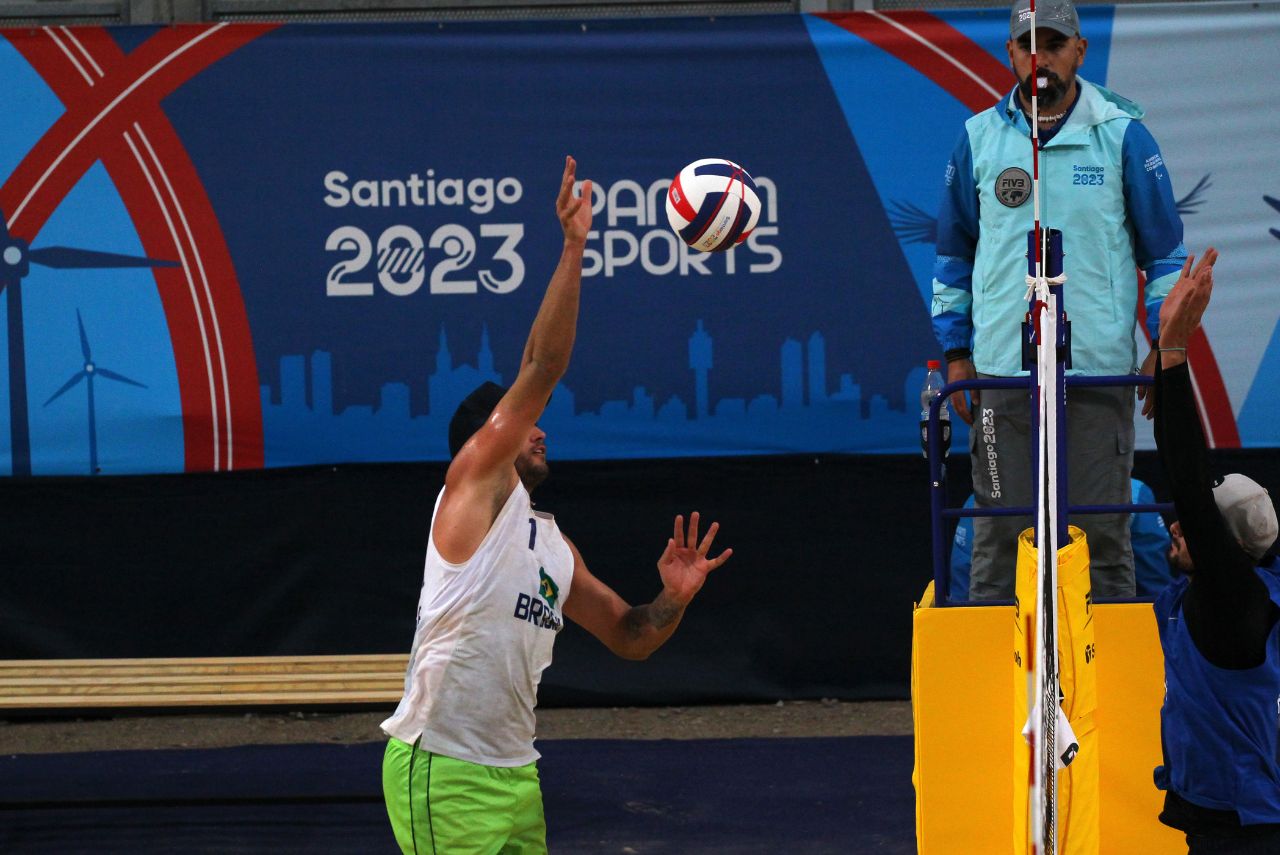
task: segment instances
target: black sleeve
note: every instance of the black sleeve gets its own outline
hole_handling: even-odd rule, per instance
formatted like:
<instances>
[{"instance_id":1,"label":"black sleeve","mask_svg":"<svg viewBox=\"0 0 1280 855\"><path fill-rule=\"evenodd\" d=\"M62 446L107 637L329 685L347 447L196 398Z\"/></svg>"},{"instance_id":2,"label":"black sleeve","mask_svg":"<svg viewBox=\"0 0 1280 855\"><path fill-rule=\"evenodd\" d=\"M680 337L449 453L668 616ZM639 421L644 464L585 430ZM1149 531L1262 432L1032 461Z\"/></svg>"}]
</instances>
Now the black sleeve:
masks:
<instances>
[{"instance_id":1,"label":"black sleeve","mask_svg":"<svg viewBox=\"0 0 1280 855\"><path fill-rule=\"evenodd\" d=\"M1181 530L1195 568L1183 602L1185 619L1192 639L1206 659L1217 667L1239 669L1259 666L1265 659L1267 637L1278 616L1266 586L1254 571L1254 563L1231 535L1214 501L1207 448L1193 394L1189 369L1185 363L1164 372L1157 359L1154 431L1159 455L1170 484Z\"/></svg>"}]
</instances>

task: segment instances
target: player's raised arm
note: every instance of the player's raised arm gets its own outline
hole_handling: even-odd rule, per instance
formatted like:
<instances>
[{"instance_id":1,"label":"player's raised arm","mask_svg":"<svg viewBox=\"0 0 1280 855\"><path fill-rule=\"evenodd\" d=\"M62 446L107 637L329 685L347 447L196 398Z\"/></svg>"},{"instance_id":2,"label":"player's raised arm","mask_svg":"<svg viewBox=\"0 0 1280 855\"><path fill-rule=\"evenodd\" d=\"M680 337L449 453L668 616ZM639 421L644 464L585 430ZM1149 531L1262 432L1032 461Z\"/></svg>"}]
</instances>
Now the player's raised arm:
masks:
<instances>
[{"instance_id":1,"label":"player's raised arm","mask_svg":"<svg viewBox=\"0 0 1280 855\"><path fill-rule=\"evenodd\" d=\"M530 444L539 442L536 425L556 384L567 370L575 338L584 244L591 225L591 181L584 181L580 198L573 195L577 162L567 156L555 207L564 233L562 252L532 326L515 380L494 408L483 426L456 453L446 476L446 490L438 512L434 534L436 547L448 561L465 561L479 545L518 478L514 463Z\"/></svg>"}]
</instances>

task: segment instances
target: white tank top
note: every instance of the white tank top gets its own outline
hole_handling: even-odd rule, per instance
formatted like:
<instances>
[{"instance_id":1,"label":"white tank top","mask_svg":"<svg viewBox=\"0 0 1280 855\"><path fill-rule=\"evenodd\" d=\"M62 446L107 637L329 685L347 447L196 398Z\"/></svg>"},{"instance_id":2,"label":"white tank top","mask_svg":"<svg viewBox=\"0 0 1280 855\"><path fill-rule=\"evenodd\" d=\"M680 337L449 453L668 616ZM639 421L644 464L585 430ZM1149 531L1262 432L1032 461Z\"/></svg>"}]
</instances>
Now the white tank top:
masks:
<instances>
[{"instance_id":1,"label":"white tank top","mask_svg":"<svg viewBox=\"0 0 1280 855\"><path fill-rule=\"evenodd\" d=\"M562 606L568 597L573 573L573 555L550 514L533 511L528 492L518 481L475 554L465 564L449 564L436 549L433 536L429 539L413 644L406 674L404 694L394 714L380 725L385 733L412 745L420 736L422 749L471 762L498 767L522 766L540 757L534 746L536 692L542 672L551 662L554 639L563 625ZM442 489L433 512L432 526L444 495Z\"/></svg>"}]
</instances>

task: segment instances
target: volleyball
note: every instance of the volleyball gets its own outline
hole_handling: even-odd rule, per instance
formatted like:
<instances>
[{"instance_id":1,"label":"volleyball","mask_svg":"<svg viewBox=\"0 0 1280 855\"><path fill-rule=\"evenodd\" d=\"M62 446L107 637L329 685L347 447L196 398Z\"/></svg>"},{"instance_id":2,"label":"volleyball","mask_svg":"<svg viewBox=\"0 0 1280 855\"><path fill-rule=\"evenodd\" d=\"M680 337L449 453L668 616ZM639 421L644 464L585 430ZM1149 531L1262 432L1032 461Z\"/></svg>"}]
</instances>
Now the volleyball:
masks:
<instances>
[{"instance_id":1,"label":"volleyball","mask_svg":"<svg viewBox=\"0 0 1280 855\"><path fill-rule=\"evenodd\" d=\"M705 252L725 251L746 240L758 222L760 211L760 198L754 181L744 168L733 162L721 159L701 159L687 165L676 175L668 190L666 207L669 223L678 236L690 247Z\"/></svg>"}]
</instances>

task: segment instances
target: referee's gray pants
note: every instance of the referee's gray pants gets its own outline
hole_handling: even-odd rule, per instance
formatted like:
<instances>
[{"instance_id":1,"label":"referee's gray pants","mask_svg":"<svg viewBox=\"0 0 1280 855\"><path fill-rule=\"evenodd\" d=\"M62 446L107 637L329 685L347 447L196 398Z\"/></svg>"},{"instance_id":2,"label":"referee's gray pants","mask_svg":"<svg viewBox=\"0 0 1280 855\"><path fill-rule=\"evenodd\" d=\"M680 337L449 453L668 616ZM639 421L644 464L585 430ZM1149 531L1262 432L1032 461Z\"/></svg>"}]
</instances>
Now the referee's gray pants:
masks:
<instances>
[{"instance_id":1,"label":"referee's gray pants","mask_svg":"<svg viewBox=\"0 0 1280 855\"><path fill-rule=\"evenodd\" d=\"M1074 505L1125 504L1129 502L1134 439L1134 390L1130 387L1069 388L1067 395L1067 469L1069 502ZM1026 390L981 390L970 433L973 482L977 507L1033 506L1030 396ZM1034 523L1031 517L975 517L970 588L970 600L1010 599L1014 598L1018 534ZM1090 554L1092 592L1095 598L1136 596L1135 575L1129 533L1130 514L1076 515L1069 522L1085 530Z\"/></svg>"}]
</instances>

